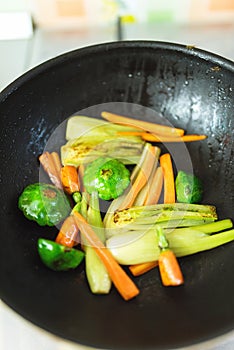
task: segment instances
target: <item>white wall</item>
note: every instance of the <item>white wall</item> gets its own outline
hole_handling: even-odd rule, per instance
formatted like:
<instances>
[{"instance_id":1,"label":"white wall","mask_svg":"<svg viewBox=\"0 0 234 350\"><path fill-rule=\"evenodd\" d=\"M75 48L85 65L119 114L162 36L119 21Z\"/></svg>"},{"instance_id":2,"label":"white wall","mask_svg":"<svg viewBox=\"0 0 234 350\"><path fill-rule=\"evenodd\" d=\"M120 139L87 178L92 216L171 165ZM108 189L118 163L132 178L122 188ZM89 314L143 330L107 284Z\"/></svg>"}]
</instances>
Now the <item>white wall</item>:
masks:
<instances>
[{"instance_id":1,"label":"white wall","mask_svg":"<svg viewBox=\"0 0 234 350\"><path fill-rule=\"evenodd\" d=\"M29 5L29 0L0 0L0 12L17 11L23 11L28 9Z\"/></svg>"}]
</instances>

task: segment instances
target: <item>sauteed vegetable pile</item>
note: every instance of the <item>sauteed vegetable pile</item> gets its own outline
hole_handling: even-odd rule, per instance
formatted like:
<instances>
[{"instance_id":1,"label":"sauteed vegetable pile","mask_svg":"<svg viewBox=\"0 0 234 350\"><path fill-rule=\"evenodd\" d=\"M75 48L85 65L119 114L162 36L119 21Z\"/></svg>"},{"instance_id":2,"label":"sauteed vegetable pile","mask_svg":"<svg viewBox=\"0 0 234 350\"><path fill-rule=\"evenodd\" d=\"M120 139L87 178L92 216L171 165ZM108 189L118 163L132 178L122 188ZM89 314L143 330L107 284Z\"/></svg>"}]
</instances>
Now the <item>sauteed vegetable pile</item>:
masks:
<instances>
[{"instance_id":1,"label":"sauteed vegetable pile","mask_svg":"<svg viewBox=\"0 0 234 350\"><path fill-rule=\"evenodd\" d=\"M202 204L203 194L202 179L181 169L175 170L171 154L162 150L161 144L172 142L204 142L206 135L185 135L185 130L134 119L102 111L103 120L80 116L73 116L68 121L66 131L67 143L61 147L61 154L45 152L39 156L39 160L51 183L43 183L29 184L19 197L18 205L27 219L33 220L41 226L59 225L57 236L50 240L42 238L38 239L38 253L43 263L49 268L56 271L64 271L75 268L83 262L91 292L98 294L108 294L113 283L123 298L128 301L140 293L136 277L158 266L163 286L179 286L185 283L178 258L217 247L234 240L233 222L229 219L219 220L216 209L212 204ZM105 213L100 212L103 200L109 206Z\"/></svg>"}]
</instances>

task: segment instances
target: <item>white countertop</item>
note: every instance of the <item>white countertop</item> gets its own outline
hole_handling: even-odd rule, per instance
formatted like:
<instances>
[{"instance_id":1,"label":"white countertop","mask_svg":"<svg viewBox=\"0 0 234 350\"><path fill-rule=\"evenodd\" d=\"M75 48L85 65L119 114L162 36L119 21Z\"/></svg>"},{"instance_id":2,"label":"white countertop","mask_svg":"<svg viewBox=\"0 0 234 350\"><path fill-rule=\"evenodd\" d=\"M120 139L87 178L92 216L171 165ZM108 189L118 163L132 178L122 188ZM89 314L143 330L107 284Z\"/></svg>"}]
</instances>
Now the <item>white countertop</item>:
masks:
<instances>
[{"instance_id":1,"label":"white countertop","mask_svg":"<svg viewBox=\"0 0 234 350\"><path fill-rule=\"evenodd\" d=\"M116 40L117 36L116 31L114 27L106 28L65 32L37 30L32 39L20 40L0 41L0 50L1 54L0 63L0 91L16 78L32 67L48 59L70 50L89 45ZM123 32L123 39L143 39L175 42L187 45L192 45L215 53L234 61L234 25L193 26L165 24L157 24L149 26L142 24L132 24L130 25L125 25ZM79 350L88 348L65 341L46 332L33 325L14 312L7 306L0 301L0 349L9 350ZM185 349L204 350L234 350L234 331L227 335Z\"/></svg>"}]
</instances>

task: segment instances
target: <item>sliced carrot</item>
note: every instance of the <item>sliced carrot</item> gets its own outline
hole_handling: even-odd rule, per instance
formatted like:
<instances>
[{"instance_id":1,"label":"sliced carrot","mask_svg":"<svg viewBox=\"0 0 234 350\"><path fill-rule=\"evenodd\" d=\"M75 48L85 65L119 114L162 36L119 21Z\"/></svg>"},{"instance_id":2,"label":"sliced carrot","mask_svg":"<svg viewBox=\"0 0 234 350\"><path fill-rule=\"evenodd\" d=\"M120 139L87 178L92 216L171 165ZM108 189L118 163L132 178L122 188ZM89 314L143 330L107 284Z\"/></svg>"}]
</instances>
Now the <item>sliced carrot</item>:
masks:
<instances>
[{"instance_id":1,"label":"sliced carrot","mask_svg":"<svg viewBox=\"0 0 234 350\"><path fill-rule=\"evenodd\" d=\"M58 243L68 247L72 247L78 244L79 242L79 237L78 233L79 231L73 216L68 216L63 223L59 232L57 236L55 241Z\"/></svg>"},{"instance_id":2,"label":"sliced carrot","mask_svg":"<svg viewBox=\"0 0 234 350\"><path fill-rule=\"evenodd\" d=\"M79 179L77 170L75 166L67 165L61 168L61 179L64 190L69 194L73 194L74 192L78 192L80 189Z\"/></svg>"},{"instance_id":3,"label":"sliced carrot","mask_svg":"<svg viewBox=\"0 0 234 350\"><path fill-rule=\"evenodd\" d=\"M163 171L161 167L157 167L151 183L151 187L148 193L148 195L144 203L144 205L150 205L157 204L161 194L163 185Z\"/></svg>"},{"instance_id":4,"label":"sliced carrot","mask_svg":"<svg viewBox=\"0 0 234 350\"><path fill-rule=\"evenodd\" d=\"M129 187L127 187L122 195L112 201L105 215L103 222L106 227L109 225L108 223L111 219L114 212L118 210L121 206L121 202L122 204L125 200L125 197L128 195ZM142 153L138 162L133 169L130 178L131 183L134 183L145 160L146 156L147 155L149 151L149 147L151 147L151 145L149 143L145 143Z\"/></svg>"},{"instance_id":5,"label":"sliced carrot","mask_svg":"<svg viewBox=\"0 0 234 350\"><path fill-rule=\"evenodd\" d=\"M154 163L156 151L155 146L154 148L151 144L148 148L148 151L143 162L142 167L143 168L140 168L135 180L132 184L131 188L130 189L126 195L123 201L120 205L119 210L130 208L133 204L136 198L140 191L146 184L150 176Z\"/></svg>"},{"instance_id":6,"label":"sliced carrot","mask_svg":"<svg viewBox=\"0 0 234 350\"><path fill-rule=\"evenodd\" d=\"M149 262L137 264L129 266L129 269L134 276L139 276L149 271L157 266L158 266L158 261L151 261L153 262Z\"/></svg>"},{"instance_id":7,"label":"sliced carrot","mask_svg":"<svg viewBox=\"0 0 234 350\"><path fill-rule=\"evenodd\" d=\"M160 156L160 164L162 168L163 172L164 182L164 203L175 203L175 192L174 175L173 170L171 157L169 153L166 153Z\"/></svg>"},{"instance_id":8,"label":"sliced carrot","mask_svg":"<svg viewBox=\"0 0 234 350\"><path fill-rule=\"evenodd\" d=\"M134 201L133 206L143 206L146 200L150 195L150 193L154 188L154 182L153 184L155 172L157 168L158 164L158 160L160 155L161 149L156 146L155 149L155 154L153 166L147 182L143 188L141 189L136 198Z\"/></svg>"},{"instance_id":9,"label":"sliced carrot","mask_svg":"<svg viewBox=\"0 0 234 350\"><path fill-rule=\"evenodd\" d=\"M132 280L130 278L114 258L109 250L105 246L84 218L78 212L74 212L74 215L77 225L82 233L86 238L89 244L93 247L97 254L105 265L111 279L118 291L125 300L129 300L133 298L139 294L139 290Z\"/></svg>"},{"instance_id":10,"label":"sliced carrot","mask_svg":"<svg viewBox=\"0 0 234 350\"><path fill-rule=\"evenodd\" d=\"M182 129L167 126L153 123L141 120L138 120L120 115L104 111L101 114L102 117L110 122L117 124L125 125L129 125L140 129L158 134L175 135L173 136L180 135L184 135L184 130Z\"/></svg>"},{"instance_id":11,"label":"sliced carrot","mask_svg":"<svg viewBox=\"0 0 234 350\"><path fill-rule=\"evenodd\" d=\"M179 136L177 137L161 136L150 133L140 133L142 134L138 136L141 136L143 140L150 142L158 142L162 143L177 142L190 142L203 140L207 138L207 136L205 135L198 135L196 134Z\"/></svg>"},{"instance_id":12,"label":"sliced carrot","mask_svg":"<svg viewBox=\"0 0 234 350\"><path fill-rule=\"evenodd\" d=\"M43 168L48 175L52 183L57 187L61 189L62 189L61 176L60 177L61 166L58 154L56 152L48 153L50 152L45 152L39 156L39 160Z\"/></svg>"},{"instance_id":13,"label":"sliced carrot","mask_svg":"<svg viewBox=\"0 0 234 350\"><path fill-rule=\"evenodd\" d=\"M56 170L59 175L62 167L62 166L60 158L58 153L56 152L52 152L51 154L55 167Z\"/></svg>"},{"instance_id":14,"label":"sliced carrot","mask_svg":"<svg viewBox=\"0 0 234 350\"><path fill-rule=\"evenodd\" d=\"M176 136L164 135L157 135L153 133L140 131L139 132L131 131L122 131L117 133L118 135L123 136L141 136L142 139L149 142L158 142L162 143L162 142L166 143L171 142L187 142L198 141L206 139L207 137L206 135L192 134L185 135L179 136L181 135Z\"/></svg>"},{"instance_id":15,"label":"sliced carrot","mask_svg":"<svg viewBox=\"0 0 234 350\"><path fill-rule=\"evenodd\" d=\"M180 285L184 283L184 280L179 264L175 255L170 249L163 250L160 254L158 261L159 269L161 277L162 282L164 286L176 286Z\"/></svg>"}]
</instances>

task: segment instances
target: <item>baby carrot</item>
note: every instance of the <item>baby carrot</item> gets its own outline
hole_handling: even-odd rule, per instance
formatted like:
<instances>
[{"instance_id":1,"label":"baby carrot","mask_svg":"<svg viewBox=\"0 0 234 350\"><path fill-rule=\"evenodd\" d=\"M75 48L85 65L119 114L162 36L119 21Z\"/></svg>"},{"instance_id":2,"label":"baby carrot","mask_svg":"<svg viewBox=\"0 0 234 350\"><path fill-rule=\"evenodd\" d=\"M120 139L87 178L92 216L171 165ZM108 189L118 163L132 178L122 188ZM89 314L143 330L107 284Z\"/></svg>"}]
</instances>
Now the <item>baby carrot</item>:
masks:
<instances>
[{"instance_id":1,"label":"baby carrot","mask_svg":"<svg viewBox=\"0 0 234 350\"><path fill-rule=\"evenodd\" d=\"M173 170L171 157L169 153L166 153L161 156L160 157L160 164L162 168L163 172L164 182L164 203L175 203L175 192L174 175Z\"/></svg>"},{"instance_id":2,"label":"baby carrot","mask_svg":"<svg viewBox=\"0 0 234 350\"><path fill-rule=\"evenodd\" d=\"M163 285L166 286L177 286L183 284L184 282L183 276L177 259L172 250L166 249L160 253L158 260L158 263L161 277Z\"/></svg>"},{"instance_id":3,"label":"baby carrot","mask_svg":"<svg viewBox=\"0 0 234 350\"><path fill-rule=\"evenodd\" d=\"M156 153L156 148L151 145L149 145L148 150L142 165L129 191L118 209L121 210L128 208L132 206L137 196L140 191L146 184L150 176L154 163L154 161Z\"/></svg>"},{"instance_id":4,"label":"baby carrot","mask_svg":"<svg viewBox=\"0 0 234 350\"><path fill-rule=\"evenodd\" d=\"M174 142L187 142L198 141L206 139L208 137L205 135L199 135L195 134L179 136L165 136L163 135L161 136L150 133L142 133L138 136L141 136L143 140L150 142L159 142L163 143Z\"/></svg>"},{"instance_id":5,"label":"baby carrot","mask_svg":"<svg viewBox=\"0 0 234 350\"><path fill-rule=\"evenodd\" d=\"M113 283L121 295L125 300L129 300L133 298L139 294L139 290L132 280L130 278L114 258L109 250L105 246L84 218L78 212L74 212L74 215L77 225L89 244L93 247L97 254L100 258L105 266Z\"/></svg>"},{"instance_id":6,"label":"baby carrot","mask_svg":"<svg viewBox=\"0 0 234 350\"><path fill-rule=\"evenodd\" d=\"M158 266L158 261L154 261L150 262L142 263L139 264L131 265L130 264L129 269L134 276L139 276L149 271L155 267Z\"/></svg>"},{"instance_id":7,"label":"baby carrot","mask_svg":"<svg viewBox=\"0 0 234 350\"><path fill-rule=\"evenodd\" d=\"M68 216L63 223L59 232L57 236L55 241L58 243L71 248L79 243L79 239L78 234L79 231L73 216Z\"/></svg>"},{"instance_id":8,"label":"baby carrot","mask_svg":"<svg viewBox=\"0 0 234 350\"><path fill-rule=\"evenodd\" d=\"M158 244L161 249L161 251L158 260L158 264L161 278L163 286L176 286L180 285L184 283L184 279L177 259L175 255L172 250L169 249L168 241L167 240L165 236L161 227L157 227L158 243Z\"/></svg>"},{"instance_id":9,"label":"baby carrot","mask_svg":"<svg viewBox=\"0 0 234 350\"><path fill-rule=\"evenodd\" d=\"M61 189L62 189L61 177L60 175L61 165L59 157L57 153L56 152L48 153L50 152L45 152L39 156L39 160L43 168L48 175L52 183L57 187Z\"/></svg>"},{"instance_id":10,"label":"baby carrot","mask_svg":"<svg viewBox=\"0 0 234 350\"><path fill-rule=\"evenodd\" d=\"M157 169L156 169L153 177L152 180L151 188L150 189L147 197L144 203L145 206L150 205L157 204L160 197L163 185L163 172L161 167L157 167Z\"/></svg>"},{"instance_id":11,"label":"baby carrot","mask_svg":"<svg viewBox=\"0 0 234 350\"><path fill-rule=\"evenodd\" d=\"M61 162L59 155L57 152L52 152L51 154L55 168L58 174L60 173L62 165Z\"/></svg>"},{"instance_id":12,"label":"baby carrot","mask_svg":"<svg viewBox=\"0 0 234 350\"><path fill-rule=\"evenodd\" d=\"M61 179L64 190L69 194L73 194L75 192L79 192L80 188L78 173L76 167L69 165L67 165L61 168Z\"/></svg>"}]
</instances>

